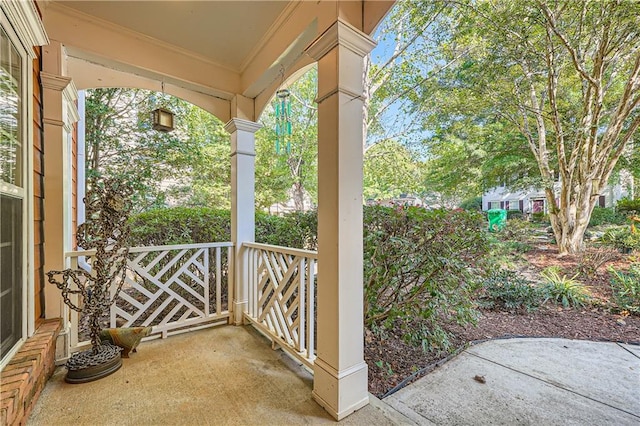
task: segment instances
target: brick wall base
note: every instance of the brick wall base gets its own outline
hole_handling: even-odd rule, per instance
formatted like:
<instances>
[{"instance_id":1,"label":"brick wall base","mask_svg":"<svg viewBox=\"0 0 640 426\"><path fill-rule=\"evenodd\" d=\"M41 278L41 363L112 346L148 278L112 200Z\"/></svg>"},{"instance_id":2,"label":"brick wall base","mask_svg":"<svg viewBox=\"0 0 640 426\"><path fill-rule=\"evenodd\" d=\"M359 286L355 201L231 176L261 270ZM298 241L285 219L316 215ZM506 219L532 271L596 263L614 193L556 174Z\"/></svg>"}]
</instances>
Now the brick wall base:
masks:
<instances>
[{"instance_id":1,"label":"brick wall base","mask_svg":"<svg viewBox=\"0 0 640 426\"><path fill-rule=\"evenodd\" d=\"M56 340L61 328L61 323L59 319L44 321L32 337L28 339L0 373L0 425L24 425L43 388L55 369L55 352Z\"/></svg>"}]
</instances>

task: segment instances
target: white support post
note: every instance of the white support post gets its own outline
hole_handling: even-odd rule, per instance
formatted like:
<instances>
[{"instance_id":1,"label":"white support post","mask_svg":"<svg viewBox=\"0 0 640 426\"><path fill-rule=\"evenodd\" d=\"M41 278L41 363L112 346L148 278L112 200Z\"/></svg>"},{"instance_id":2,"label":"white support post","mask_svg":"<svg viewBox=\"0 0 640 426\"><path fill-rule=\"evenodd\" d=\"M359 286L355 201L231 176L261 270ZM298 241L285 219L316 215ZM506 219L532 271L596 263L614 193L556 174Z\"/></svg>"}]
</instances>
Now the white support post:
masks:
<instances>
[{"instance_id":1,"label":"white support post","mask_svg":"<svg viewBox=\"0 0 640 426\"><path fill-rule=\"evenodd\" d=\"M339 19L307 48L307 53L318 61L318 269L317 302L317 356L314 366L313 396L337 421L368 404L367 366L364 360L363 313L363 152L362 148L363 92L363 58L376 45L368 36Z\"/></svg>"},{"instance_id":2,"label":"white support post","mask_svg":"<svg viewBox=\"0 0 640 426\"><path fill-rule=\"evenodd\" d=\"M225 126L225 130L231 135L231 238L235 248L233 281L230 279L229 285L234 285L233 298L233 323L240 326L243 322L243 315L248 307L248 262L240 248L243 242L255 242L255 134L262 126L254 122L233 117Z\"/></svg>"}]
</instances>

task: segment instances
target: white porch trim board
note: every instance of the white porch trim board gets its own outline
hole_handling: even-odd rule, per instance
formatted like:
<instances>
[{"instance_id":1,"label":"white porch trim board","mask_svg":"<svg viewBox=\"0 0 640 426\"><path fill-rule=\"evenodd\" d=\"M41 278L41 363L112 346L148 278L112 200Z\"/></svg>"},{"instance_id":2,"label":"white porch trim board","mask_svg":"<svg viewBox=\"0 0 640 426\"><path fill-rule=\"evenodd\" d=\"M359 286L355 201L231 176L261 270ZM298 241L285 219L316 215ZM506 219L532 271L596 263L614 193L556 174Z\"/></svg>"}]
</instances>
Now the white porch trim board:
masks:
<instances>
[{"instance_id":1,"label":"white porch trim board","mask_svg":"<svg viewBox=\"0 0 640 426\"><path fill-rule=\"evenodd\" d=\"M307 53L318 62L318 168L321 172L318 177L318 230L317 357L314 364L313 398L338 420L368 404L367 366L364 360L363 313L363 236L362 213L363 167L362 134L363 106L363 58L376 44L371 38L346 22L339 19L307 48Z\"/></svg>"}]
</instances>

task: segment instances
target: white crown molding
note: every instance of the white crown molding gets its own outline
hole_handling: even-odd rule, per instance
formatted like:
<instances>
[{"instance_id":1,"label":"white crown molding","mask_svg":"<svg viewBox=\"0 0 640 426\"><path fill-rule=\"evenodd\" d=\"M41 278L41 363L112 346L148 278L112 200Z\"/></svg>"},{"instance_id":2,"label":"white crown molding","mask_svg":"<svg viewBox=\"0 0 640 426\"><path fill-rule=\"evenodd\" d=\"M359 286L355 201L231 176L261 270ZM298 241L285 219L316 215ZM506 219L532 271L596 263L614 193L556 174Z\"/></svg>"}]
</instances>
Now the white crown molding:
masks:
<instances>
[{"instance_id":1,"label":"white crown molding","mask_svg":"<svg viewBox=\"0 0 640 426\"><path fill-rule=\"evenodd\" d=\"M66 122L69 123L73 123L78 122L80 118L78 110L76 101L78 98L78 93L77 88L73 80L70 80L67 86L63 90L63 97L66 102L68 116Z\"/></svg>"},{"instance_id":2,"label":"white crown molding","mask_svg":"<svg viewBox=\"0 0 640 426\"><path fill-rule=\"evenodd\" d=\"M265 47L278 30L288 21L293 13L299 6L301 2L293 1L294 2L289 2L285 8L269 28L265 34L261 39L254 47L242 62L240 68L241 74L245 71L255 58Z\"/></svg>"},{"instance_id":3,"label":"white crown molding","mask_svg":"<svg viewBox=\"0 0 640 426\"><path fill-rule=\"evenodd\" d=\"M94 16L80 11L76 9L56 3L50 3L50 10L66 15L70 16L76 19L90 22L109 31L116 32L131 37L136 38L165 50L169 50L184 56L190 57L199 61L237 74L239 70L229 66L217 62L208 57L163 41L147 35Z\"/></svg>"},{"instance_id":4,"label":"white crown molding","mask_svg":"<svg viewBox=\"0 0 640 426\"><path fill-rule=\"evenodd\" d=\"M351 25L339 19L323 33L314 40L305 50L307 54L317 61L323 57L338 45L343 46L362 57L366 56L375 46L376 42L367 35Z\"/></svg>"},{"instance_id":5,"label":"white crown molding","mask_svg":"<svg viewBox=\"0 0 640 426\"><path fill-rule=\"evenodd\" d=\"M56 90L62 92L72 81L71 77L66 77L52 74L45 71L41 71L40 75L43 87L43 88L48 89Z\"/></svg>"},{"instance_id":6,"label":"white crown molding","mask_svg":"<svg viewBox=\"0 0 640 426\"><path fill-rule=\"evenodd\" d=\"M224 129L230 134L232 134L239 130L241 131L245 131L253 133L257 132L259 129L263 127L261 124L251 121L237 118L233 118L225 124Z\"/></svg>"},{"instance_id":7,"label":"white crown molding","mask_svg":"<svg viewBox=\"0 0 640 426\"><path fill-rule=\"evenodd\" d=\"M21 42L25 44L26 51L31 58L35 58L35 53L32 48L35 46L40 46L49 44L49 40L39 14L33 1L30 0L22 1L0 0L0 7L4 12L13 26Z\"/></svg>"}]
</instances>

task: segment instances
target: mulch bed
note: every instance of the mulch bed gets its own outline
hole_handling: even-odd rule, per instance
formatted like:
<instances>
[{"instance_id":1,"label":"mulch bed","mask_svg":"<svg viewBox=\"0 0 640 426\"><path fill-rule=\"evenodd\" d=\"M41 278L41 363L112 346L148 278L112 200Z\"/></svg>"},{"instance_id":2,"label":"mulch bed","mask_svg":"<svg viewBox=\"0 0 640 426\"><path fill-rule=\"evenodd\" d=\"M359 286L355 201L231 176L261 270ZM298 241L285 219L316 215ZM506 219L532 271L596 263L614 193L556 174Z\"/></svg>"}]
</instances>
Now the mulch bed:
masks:
<instances>
[{"instance_id":1,"label":"mulch bed","mask_svg":"<svg viewBox=\"0 0 640 426\"><path fill-rule=\"evenodd\" d=\"M547 337L640 344L640 316L636 316L617 313L612 309L608 301L611 296L607 267L611 265L618 269L626 269L630 263L629 257L622 256L601 266L595 275L587 279L581 276L580 281L587 286L597 303L582 309L564 308L553 305L546 305L533 312L520 311L514 312L483 310L476 326L470 325L464 327L454 324L444 327L454 336L450 344L455 349L445 353L423 352L421 348L405 343L399 330L389 330L383 338L366 330L365 335L365 359L369 368L369 391L378 397L382 397L423 376L473 343L491 339L522 337ZM559 265L568 276L573 276L581 260L573 256L559 256L553 246L541 245L526 253L521 268L523 272L536 272L553 265Z\"/></svg>"}]
</instances>

